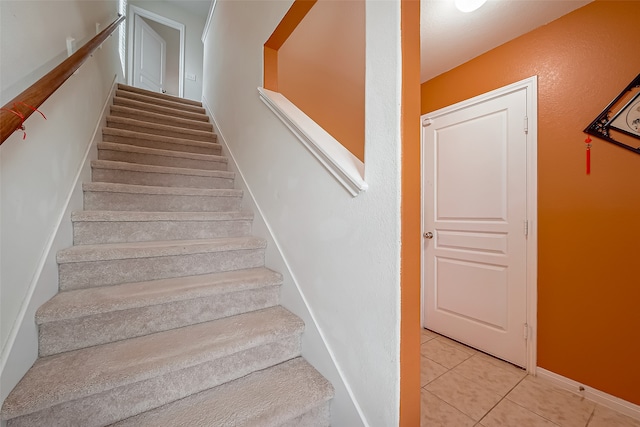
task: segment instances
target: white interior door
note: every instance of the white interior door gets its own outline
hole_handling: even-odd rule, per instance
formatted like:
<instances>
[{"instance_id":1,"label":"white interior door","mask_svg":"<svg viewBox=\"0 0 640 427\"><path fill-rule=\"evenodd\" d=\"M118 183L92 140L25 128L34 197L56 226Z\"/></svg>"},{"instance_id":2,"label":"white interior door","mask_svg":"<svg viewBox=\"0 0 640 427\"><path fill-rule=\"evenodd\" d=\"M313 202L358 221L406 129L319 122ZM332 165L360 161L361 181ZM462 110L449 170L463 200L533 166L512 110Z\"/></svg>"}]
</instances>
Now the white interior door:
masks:
<instances>
[{"instance_id":1,"label":"white interior door","mask_svg":"<svg viewBox=\"0 0 640 427\"><path fill-rule=\"evenodd\" d=\"M487 95L476 102L449 107L429 116L430 125L423 122L423 205L424 237L423 318L425 327L520 366L527 364L526 324L527 314L527 137L526 129L527 101L526 87L500 96Z\"/></svg>"},{"instance_id":2,"label":"white interior door","mask_svg":"<svg viewBox=\"0 0 640 427\"><path fill-rule=\"evenodd\" d=\"M166 41L152 29L139 15L135 15L134 50L134 86L157 92L163 92L164 86L166 59Z\"/></svg>"}]
</instances>

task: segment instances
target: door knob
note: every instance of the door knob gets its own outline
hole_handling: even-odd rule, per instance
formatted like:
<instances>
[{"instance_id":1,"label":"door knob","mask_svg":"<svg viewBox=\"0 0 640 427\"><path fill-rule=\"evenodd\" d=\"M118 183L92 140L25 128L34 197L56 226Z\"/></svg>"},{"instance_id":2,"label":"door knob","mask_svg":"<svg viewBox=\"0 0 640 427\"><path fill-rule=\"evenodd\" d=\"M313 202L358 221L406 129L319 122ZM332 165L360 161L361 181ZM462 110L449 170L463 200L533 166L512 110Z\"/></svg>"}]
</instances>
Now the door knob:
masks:
<instances>
[{"instance_id":1,"label":"door knob","mask_svg":"<svg viewBox=\"0 0 640 427\"><path fill-rule=\"evenodd\" d=\"M427 239L432 239L434 236L432 232L425 232L423 235L424 238Z\"/></svg>"}]
</instances>

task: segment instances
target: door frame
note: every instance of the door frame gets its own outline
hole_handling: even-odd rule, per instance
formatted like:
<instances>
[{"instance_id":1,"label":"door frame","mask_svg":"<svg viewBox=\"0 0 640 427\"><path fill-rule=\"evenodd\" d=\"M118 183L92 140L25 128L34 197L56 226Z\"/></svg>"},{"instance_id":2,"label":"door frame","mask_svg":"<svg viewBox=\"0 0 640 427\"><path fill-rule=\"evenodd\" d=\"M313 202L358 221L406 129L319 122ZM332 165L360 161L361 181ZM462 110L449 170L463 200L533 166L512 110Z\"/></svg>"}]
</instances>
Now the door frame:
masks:
<instances>
[{"instance_id":1,"label":"door frame","mask_svg":"<svg viewBox=\"0 0 640 427\"><path fill-rule=\"evenodd\" d=\"M535 375L537 363L537 312L538 216L537 177L538 173L537 162L538 129L537 104L537 76L528 78L441 109L421 115L421 128L428 126L431 120L443 115L452 113L461 109L515 92L525 89L526 93L527 122L522 124L527 127L527 159L526 163L527 193L527 210L528 232L526 246L527 253L526 266L526 321L528 326L527 331L527 355L526 368L528 373ZM421 236L425 231L425 197L424 193L426 172L422 153L421 163ZM421 250L421 327L424 323L425 267L424 262L425 248L423 243ZM421 129L421 153L425 150Z\"/></svg>"},{"instance_id":2,"label":"door frame","mask_svg":"<svg viewBox=\"0 0 640 427\"><path fill-rule=\"evenodd\" d=\"M135 35L134 28L135 17L136 15L162 24L175 29L179 31L180 36L179 69L179 97L184 97L184 75L185 53L185 25L173 20L133 5L129 5L129 17L127 49L128 51L127 83L133 86L133 61L134 39Z\"/></svg>"}]
</instances>

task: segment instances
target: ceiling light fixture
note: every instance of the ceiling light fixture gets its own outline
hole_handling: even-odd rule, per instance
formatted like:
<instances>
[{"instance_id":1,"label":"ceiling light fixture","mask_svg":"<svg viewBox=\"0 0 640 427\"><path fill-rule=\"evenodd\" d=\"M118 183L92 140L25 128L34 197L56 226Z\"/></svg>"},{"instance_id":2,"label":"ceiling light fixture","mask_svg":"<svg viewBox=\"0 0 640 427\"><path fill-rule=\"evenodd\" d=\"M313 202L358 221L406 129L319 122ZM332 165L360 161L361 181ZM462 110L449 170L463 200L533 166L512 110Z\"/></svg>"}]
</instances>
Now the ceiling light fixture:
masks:
<instances>
[{"instance_id":1,"label":"ceiling light fixture","mask_svg":"<svg viewBox=\"0 0 640 427\"><path fill-rule=\"evenodd\" d=\"M457 9L461 11L466 13L474 11L481 7L487 0L454 0L454 3Z\"/></svg>"}]
</instances>

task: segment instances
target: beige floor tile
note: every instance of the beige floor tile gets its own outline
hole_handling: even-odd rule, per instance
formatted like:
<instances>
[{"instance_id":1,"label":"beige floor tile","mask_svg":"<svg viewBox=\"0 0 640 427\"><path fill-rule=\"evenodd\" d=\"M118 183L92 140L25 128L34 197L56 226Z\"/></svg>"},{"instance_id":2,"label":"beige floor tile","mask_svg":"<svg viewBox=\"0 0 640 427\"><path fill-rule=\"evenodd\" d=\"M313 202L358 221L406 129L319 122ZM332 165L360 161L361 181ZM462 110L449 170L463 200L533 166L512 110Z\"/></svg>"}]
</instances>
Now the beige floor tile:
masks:
<instances>
[{"instance_id":1,"label":"beige floor tile","mask_svg":"<svg viewBox=\"0 0 640 427\"><path fill-rule=\"evenodd\" d=\"M433 339L421 345L421 354L426 357L445 367L450 369L456 366L471 357L471 354L465 352L457 349L437 339Z\"/></svg>"},{"instance_id":2,"label":"beige floor tile","mask_svg":"<svg viewBox=\"0 0 640 427\"><path fill-rule=\"evenodd\" d=\"M567 391L558 388L543 380L528 376L517 385L507 396L508 399L531 411L564 427L585 427L595 406L594 403L582 398Z\"/></svg>"},{"instance_id":3,"label":"beige floor tile","mask_svg":"<svg viewBox=\"0 0 640 427\"><path fill-rule=\"evenodd\" d=\"M421 343L424 343L432 339L434 339L438 337L438 335L431 331L427 329L422 328L421 331Z\"/></svg>"},{"instance_id":4,"label":"beige floor tile","mask_svg":"<svg viewBox=\"0 0 640 427\"><path fill-rule=\"evenodd\" d=\"M510 363L485 353L481 351L477 351L476 357L480 358L496 366L506 368L517 370L522 370L523 368L518 367Z\"/></svg>"},{"instance_id":5,"label":"beige floor tile","mask_svg":"<svg viewBox=\"0 0 640 427\"><path fill-rule=\"evenodd\" d=\"M421 427L470 427L475 425L475 421L429 392L422 389L421 396Z\"/></svg>"},{"instance_id":6,"label":"beige floor tile","mask_svg":"<svg viewBox=\"0 0 640 427\"><path fill-rule=\"evenodd\" d=\"M587 427L640 427L640 421L627 416L597 404L592 417Z\"/></svg>"},{"instance_id":7,"label":"beige floor tile","mask_svg":"<svg viewBox=\"0 0 640 427\"><path fill-rule=\"evenodd\" d=\"M521 380L526 376L526 371L514 367L505 363L503 367L491 363L484 358L474 355L453 369L453 371L474 382L485 387L491 391L504 396Z\"/></svg>"},{"instance_id":8,"label":"beige floor tile","mask_svg":"<svg viewBox=\"0 0 640 427\"><path fill-rule=\"evenodd\" d=\"M507 399L504 399L481 420L482 426L487 427L557 427L557 424L545 419L534 413L514 403Z\"/></svg>"},{"instance_id":9,"label":"beige floor tile","mask_svg":"<svg viewBox=\"0 0 640 427\"><path fill-rule=\"evenodd\" d=\"M442 342L455 348L460 351L464 352L468 354L473 355L477 353L477 350L473 348L467 346L454 340L448 338L443 336L438 336L437 339Z\"/></svg>"},{"instance_id":10,"label":"beige floor tile","mask_svg":"<svg viewBox=\"0 0 640 427\"><path fill-rule=\"evenodd\" d=\"M421 387L423 387L437 378L448 371L448 368L445 367L423 356L421 358Z\"/></svg>"},{"instance_id":11,"label":"beige floor tile","mask_svg":"<svg viewBox=\"0 0 640 427\"><path fill-rule=\"evenodd\" d=\"M454 372L449 371L427 385L424 389L432 393L442 400L446 402L476 421L478 421L495 405L499 402L502 397L471 381Z\"/></svg>"}]
</instances>

